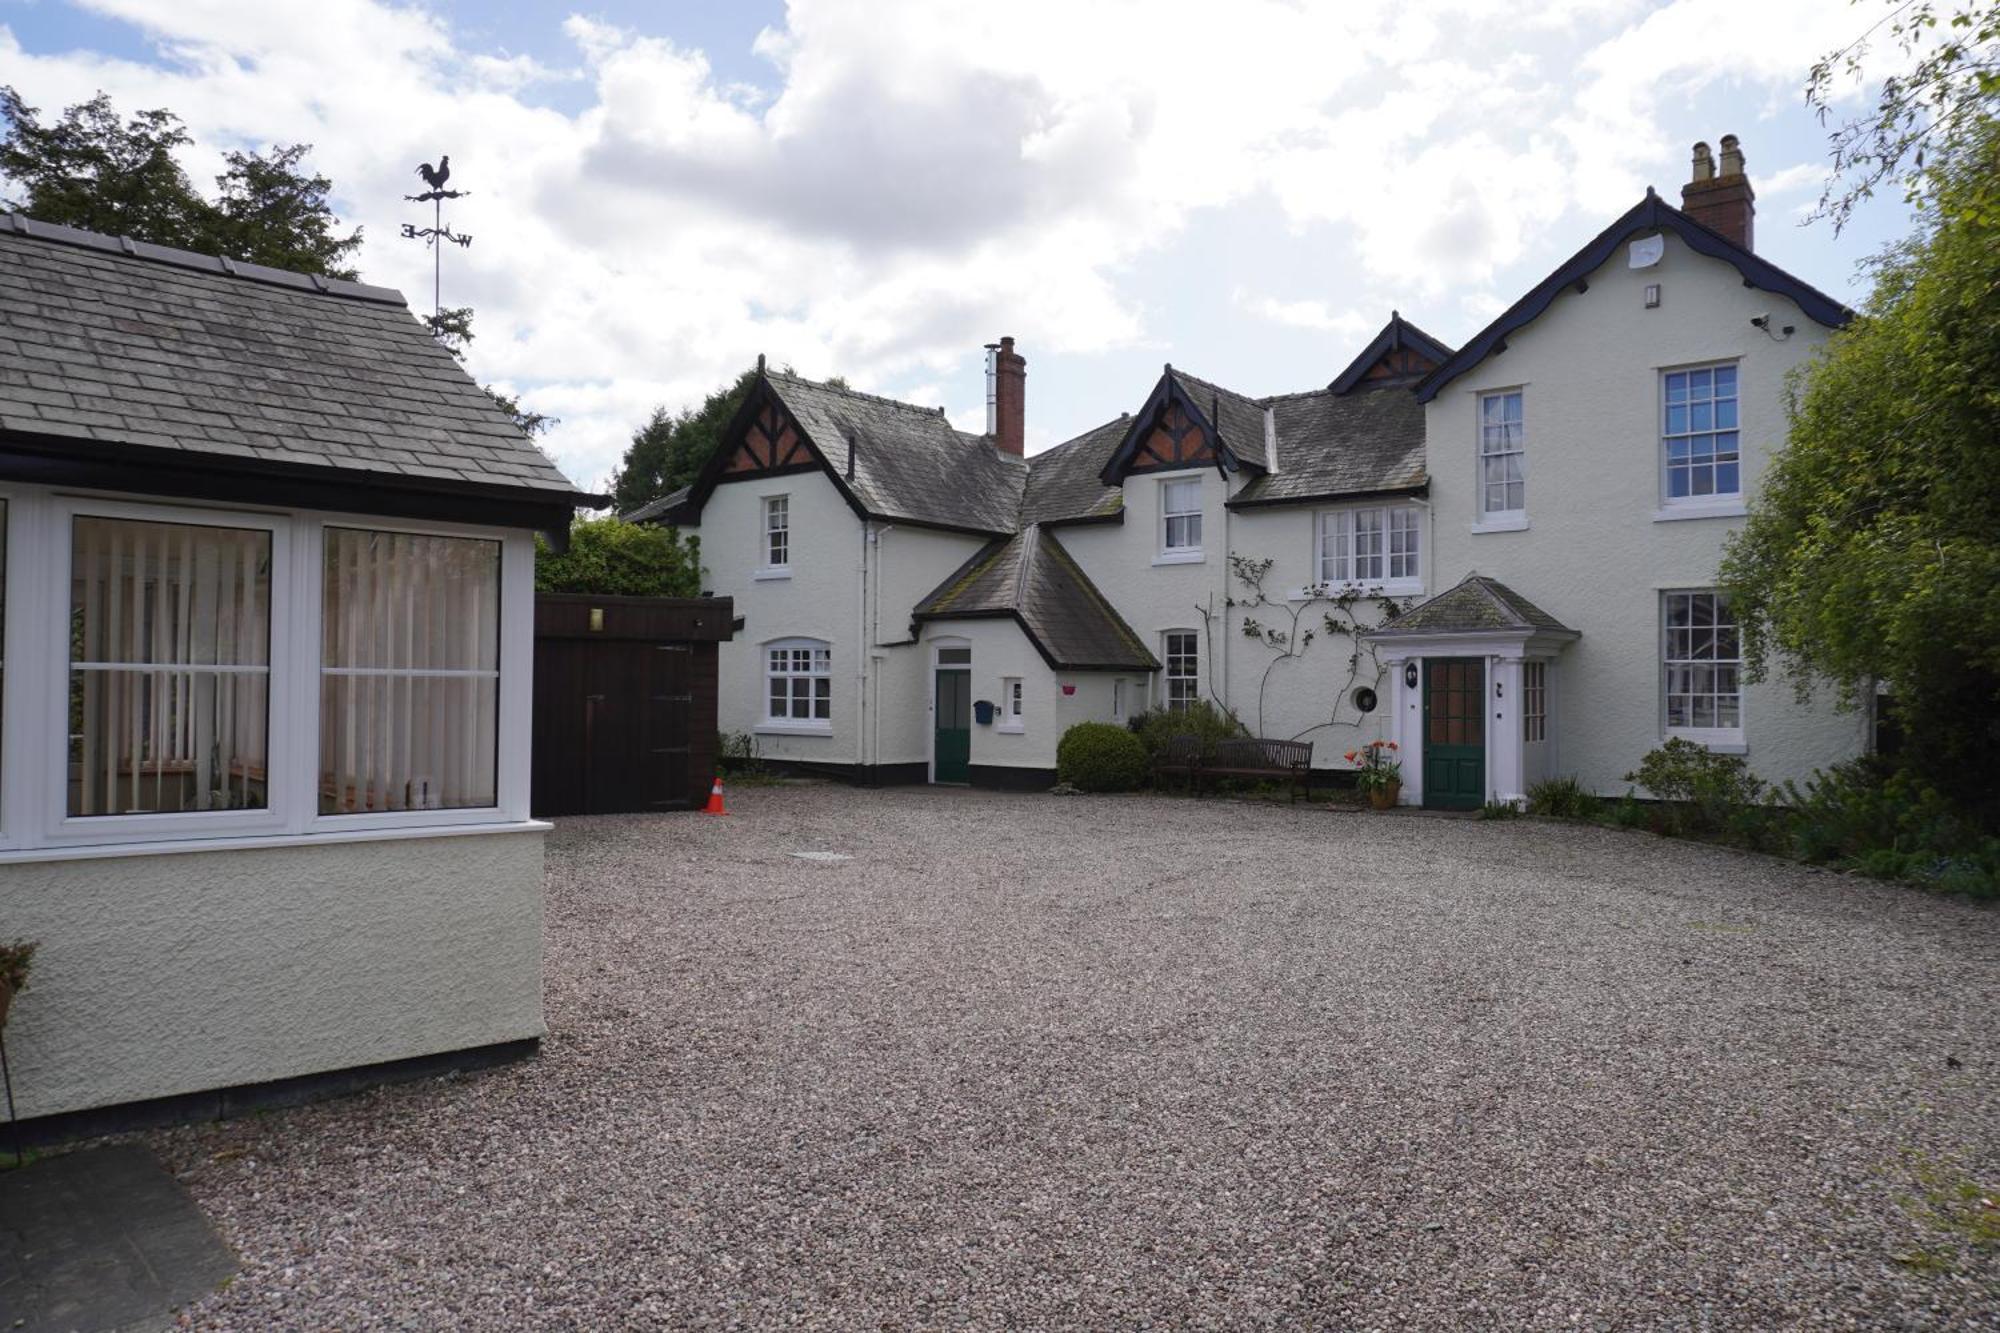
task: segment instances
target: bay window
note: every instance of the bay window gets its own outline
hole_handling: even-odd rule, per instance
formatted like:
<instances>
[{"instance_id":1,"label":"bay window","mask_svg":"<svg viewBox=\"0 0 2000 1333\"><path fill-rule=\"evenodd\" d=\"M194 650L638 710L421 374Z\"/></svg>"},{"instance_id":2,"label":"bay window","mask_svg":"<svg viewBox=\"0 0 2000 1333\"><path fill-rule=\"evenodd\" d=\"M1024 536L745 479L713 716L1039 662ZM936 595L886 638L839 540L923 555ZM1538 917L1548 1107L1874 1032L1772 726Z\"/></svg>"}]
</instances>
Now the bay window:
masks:
<instances>
[{"instance_id":1,"label":"bay window","mask_svg":"<svg viewBox=\"0 0 2000 1333\"><path fill-rule=\"evenodd\" d=\"M1393 586L1409 592L1421 587L1421 513L1414 506L1330 510L1317 515L1316 580L1321 585Z\"/></svg>"},{"instance_id":2,"label":"bay window","mask_svg":"<svg viewBox=\"0 0 2000 1333\"><path fill-rule=\"evenodd\" d=\"M72 519L69 622L67 813L74 817L264 808L268 800L272 531L78 515Z\"/></svg>"},{"instance_id":3,"label":"bay window","mask_svg":"<svg viewBox=\"0 0 2000 1333\"><path fill-rule=\"evenodd\" d=\"M526 532L329 517L309 512L235 510L76 496L32 486L0 486L0 852L12 857L68 845L169 846L177 840L329 835L352 830L519 823L527 812L527 659L532 650L532 549Z\"/></svg>"},{"instance_id":4,"label":"bay window","mask_svg":"<svg viewBox=\"0 0 2000 1333\"><path fill-rule=\"evenodd\" d=\"M492 807L497 801L500 545L493 540L328 527L323 538L319 768L319 813L328 815L364 812Z\"/></svg>"}]
</instances>

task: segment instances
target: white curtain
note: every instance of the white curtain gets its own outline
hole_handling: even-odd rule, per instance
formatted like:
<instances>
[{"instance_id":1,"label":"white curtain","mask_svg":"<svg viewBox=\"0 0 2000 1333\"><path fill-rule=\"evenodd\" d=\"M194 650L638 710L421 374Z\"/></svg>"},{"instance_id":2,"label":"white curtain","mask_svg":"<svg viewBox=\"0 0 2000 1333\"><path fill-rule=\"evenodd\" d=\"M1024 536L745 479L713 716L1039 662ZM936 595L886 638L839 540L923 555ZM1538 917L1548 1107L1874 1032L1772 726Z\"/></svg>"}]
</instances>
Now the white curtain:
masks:
<instances>
[{"instance_id":1,"label":"white curtain","mask_svg":"<svg viewBox=\"0 0 2000 1333\"><path fill-rule=\"evenodd\" d=\"M269 675L271 535L268 531L80 516L73 523L72 560L69 814L81 816L263 807L266 803Z\"/></svg>"},{"instance_id":2,"label":"white curtain","mask_svg":"<svg viewBox=\"0 0 2000 1333\"><path fill-rule=\"evenodd\" d=\"M496 802L500 546L495 541L329 527L325 533L320 748L320 811L324 814L494 806Z\"/></svg>"}]
</instances>

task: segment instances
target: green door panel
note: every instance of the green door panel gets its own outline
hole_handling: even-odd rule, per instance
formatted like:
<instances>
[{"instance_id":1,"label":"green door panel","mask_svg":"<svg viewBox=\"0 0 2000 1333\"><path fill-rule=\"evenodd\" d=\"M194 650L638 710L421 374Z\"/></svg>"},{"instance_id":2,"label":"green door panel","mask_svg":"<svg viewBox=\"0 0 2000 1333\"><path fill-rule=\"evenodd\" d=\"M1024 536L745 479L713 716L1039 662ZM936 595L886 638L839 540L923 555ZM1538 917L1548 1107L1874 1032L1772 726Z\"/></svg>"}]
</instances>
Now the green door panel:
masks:
<instances>
[{"instance_id":1,"label":"green door panel","mask_svg":"<svg viewBox=\"0 0 2000 1333\"><path fill-rule=\"evenodd\" d=\"M1484 736L1485 697L1483 660L1475 658L1430 658L1424 660L1423 757L1423 803L1427 808L1476 809L1483 805L1485 757Z\"/></svg>"},{"instance_id":2,"label":"green door panel","mask_svg":"<svg viewBox=\"0 0 2000 1333\"><path fill-rule=\"evenodd\" d=\"M970 671L961 669L941 669L936 672L936 702L934 756L934 782L962 784L969 782L969 767L971 724Z\"/></svg>"}]
</instances>

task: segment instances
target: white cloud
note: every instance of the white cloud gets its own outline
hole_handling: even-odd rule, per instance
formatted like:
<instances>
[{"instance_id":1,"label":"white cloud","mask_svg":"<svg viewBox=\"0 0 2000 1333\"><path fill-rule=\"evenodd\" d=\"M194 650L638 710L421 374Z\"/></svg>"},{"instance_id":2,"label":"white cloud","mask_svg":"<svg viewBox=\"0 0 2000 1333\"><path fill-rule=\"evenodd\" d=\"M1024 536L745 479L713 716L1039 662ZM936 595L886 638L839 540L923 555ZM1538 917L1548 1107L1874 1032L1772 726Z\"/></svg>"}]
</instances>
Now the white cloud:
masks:
<instances>
[{"instance_id":1,"label":"white cloud","mask_svg":"<svg viewBox=\"0 0 2000 1333\"><path fill-rule=\"evenodd\" d=\"M436 15L368 0L86 0L95 12L131 23L156 44L159 60L140 64L83 52L30 55L0 27L0 62L30 102L51 110L108 90L122 108L170 106L198 137L191 170L242 142L309 141L349 220L365 225L364 274L428 298L429 256L397 236L415 164L449 150L464 198L452 218L476 243L446 256L445 301L478 308L473 369L563 420L547 444L578 481L600 483L651 406L694 403L764 352L809 374L844 374L858 387L964 403L983 341L1010 331L1036 356L1087 357L1145 345L1184 348L1199 330L1170 323L1171 295L1135 286L1134 268L1172 255L1197 218L1221 217L1229 244L1338 255L1309 286L1239 280L1231 300L1273 326L1366 338L1391 301L1471 315L1503 305L1502 275L1545 254L1554 229L1624 209L1659 165L1683 161L1688 99L1716 85L1790 88L1853 16L1817 0L1679 0L1641 12L1637 0L1567 0L1532 10L1459 0L1376 7L1242 0L1226 9L1135 0L1023 0L1005 7L797 0L754 44L774 72L771 95L719 77L708 55L663 32L636 32L577 15L560 23L574 63L473 48ZM1069 421L1031 420L1056 440L1103 417L1095 400ZM555 82L581 111L553 111L528 95ZM1203 269L1168 267L1176 284L1216 283ZM1285 233L1248 232L1254 204ZM1789 168L1769 188L1792 189L1804 168Z\"/></svg>"}]
</instances>

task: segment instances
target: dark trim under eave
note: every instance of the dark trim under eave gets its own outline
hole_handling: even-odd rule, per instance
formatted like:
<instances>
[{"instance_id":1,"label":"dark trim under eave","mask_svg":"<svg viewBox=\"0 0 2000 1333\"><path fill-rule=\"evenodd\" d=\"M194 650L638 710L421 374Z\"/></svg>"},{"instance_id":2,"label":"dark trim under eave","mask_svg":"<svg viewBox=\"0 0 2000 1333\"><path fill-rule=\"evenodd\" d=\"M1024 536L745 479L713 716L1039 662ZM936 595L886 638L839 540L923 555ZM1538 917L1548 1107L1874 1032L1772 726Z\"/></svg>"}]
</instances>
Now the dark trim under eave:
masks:
<instances>
[{"instance_id":1,"label":"dark trim under eave","mask_svg":"<svg viewBox=\"0 0 2000 1333\"><path fill-rule=\"evenodd\" d=\"M1298 505L1358 502L1372 499L1428 495L1428 481L1414 485L1361 491L1344 491L1248 500L1238 498L1225 501L1225 507L1233 510L1254 509Z\"/></svg>"},{"instance_id":2,"label":"dark trim under eave","mask_svg":"<svg viewBox=\"0 0 2000 1333\"><path fill-rule=\"evenodd\" d=\"M229 457L0 430L0 480L99 491L325 511L348 512L540 531L564 542L576 509L601 507L606 498L582 493L549 492L539 496L526 487L512 488L329 467Z\"/></svg>"},{"instance_id":3,"label":"dark trim under eave","mask_svg":"<svg viewBox=\"0 0 2000 1333\"><path fill-rule=\"evenodd\" d=\"M1611 260L1619 245L1636 231L1671 230L1695 252L1730 263L1738 270L1745 285L1792 299L1805 316L1829 328L1840 328L1852 320L1854 311L1664 202L1649 186L1645 199L1630 209L1474 337L1415 387L1419 403L1428 403L1448 384L1503 348L1507 335L1539 317L1562 291Z\"/></svg>"}]
</instances>

